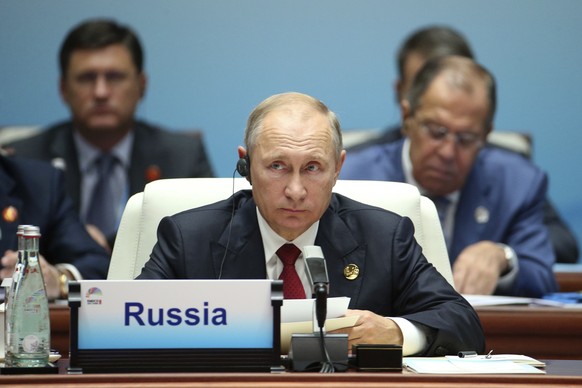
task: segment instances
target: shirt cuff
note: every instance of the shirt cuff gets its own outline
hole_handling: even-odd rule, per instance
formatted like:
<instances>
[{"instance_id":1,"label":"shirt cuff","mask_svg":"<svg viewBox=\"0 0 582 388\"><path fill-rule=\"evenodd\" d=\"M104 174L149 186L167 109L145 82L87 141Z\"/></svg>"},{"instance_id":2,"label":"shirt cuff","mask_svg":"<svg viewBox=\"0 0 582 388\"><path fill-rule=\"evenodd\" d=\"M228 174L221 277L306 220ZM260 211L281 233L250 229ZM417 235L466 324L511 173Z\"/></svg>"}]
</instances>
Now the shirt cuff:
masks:
<instances>
[{"instance_id":1,"label":"shirt cuff","mask_svg":"<svg viewBox=\"0 0 582 388\"><path fill-rule=\"evenodd\" d=\"M403 336L403 356L408 356L417 354L422 352L426 347L427 339L423 331L413 323L403 318L399 317L388 317L397 324L401 331Z\"/></svg>"}]
</instances>

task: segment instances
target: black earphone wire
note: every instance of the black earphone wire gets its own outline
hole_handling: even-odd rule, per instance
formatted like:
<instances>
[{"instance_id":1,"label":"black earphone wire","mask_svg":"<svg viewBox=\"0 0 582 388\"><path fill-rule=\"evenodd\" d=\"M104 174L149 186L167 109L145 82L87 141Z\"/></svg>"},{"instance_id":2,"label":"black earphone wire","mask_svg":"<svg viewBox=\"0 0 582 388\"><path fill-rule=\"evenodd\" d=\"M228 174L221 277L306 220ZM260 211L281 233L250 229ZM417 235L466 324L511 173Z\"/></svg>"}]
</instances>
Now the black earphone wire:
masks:
<instances>
[{"instance_id":1,"label":"black earphone wire","mask_svg":"<svg viewBox=\"0 0 582 388\"><path fill-rule=\"evenodd\" d=\"M237 171L236 168L233 172L232 187L232 207L231 218L229 224L229 228L228 233L227 242L224 255L221 262L218 279L221 279L222 275L223 268L228 250L230 242L232 228L232 224L234 216L235 208L235 201L234 197L235 185L235 175Z\"/></svg>"}]
</instances>

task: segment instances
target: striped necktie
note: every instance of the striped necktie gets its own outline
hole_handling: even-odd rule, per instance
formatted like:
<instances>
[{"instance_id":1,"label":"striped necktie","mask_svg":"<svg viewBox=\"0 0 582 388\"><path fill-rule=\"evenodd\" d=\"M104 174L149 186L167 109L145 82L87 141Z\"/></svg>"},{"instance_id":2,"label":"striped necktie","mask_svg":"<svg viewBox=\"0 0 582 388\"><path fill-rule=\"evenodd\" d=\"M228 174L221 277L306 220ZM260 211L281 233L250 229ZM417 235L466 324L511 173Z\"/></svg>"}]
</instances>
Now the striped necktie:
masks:
<instances>
[{"instance_id":1,"label":"striped necktie","mask_svg":"<svg viewBox=\"0 0 582 388\"><path fill-rule=\"evenodd\" d=\"M118 161L116 157L108 153L102 153L95 161L98 179L92 193L91 200L86 219L86 223L96 225L104 235L108 238L115 235L116 231L117 218L116 213L118 203L114 197L113 188L111 182L111 175L114 169L115 165Z\"/></svg>"}]
</instances>

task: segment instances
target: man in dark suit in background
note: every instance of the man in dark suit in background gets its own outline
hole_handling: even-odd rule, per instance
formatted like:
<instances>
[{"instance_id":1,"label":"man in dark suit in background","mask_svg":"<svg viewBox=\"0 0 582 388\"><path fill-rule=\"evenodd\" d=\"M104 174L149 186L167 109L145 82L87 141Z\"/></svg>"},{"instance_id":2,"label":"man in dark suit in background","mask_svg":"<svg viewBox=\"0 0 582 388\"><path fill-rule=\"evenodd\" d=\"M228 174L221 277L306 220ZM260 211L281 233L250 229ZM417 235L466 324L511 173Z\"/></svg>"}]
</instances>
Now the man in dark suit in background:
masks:
<instances>
[{"instance_id":1,"label":"man in dark suit in background","mask_svg":"<svg viewBox=\"0 0 582 388\"><path fill-rule=\"evenodd\" d=\"M39 226L41 235L40 242L41 265L49 299L62 298L67 297L67 281L85 279L106 279L110 259L108 253L91 238L80 221L65 190L63 173L45 162L4 155L0 149L0 253L1 261L0 278L11 278L17 258L17 226L26 224Z\"/></svg>"},{"instance_id":2,"label":"man in dark suit in background","mask_svg":"<svg viewBox=\"0 0 582 388\"><path fill-rule=\"evenodd\" d=\"M417 73L427 60L438 56L457 55L474 59L474 55L469 44L460 32L446 26L436 25L422 28L413 32L402 44L398 51L396 61L398 77L394 84L395 97L398 105L405 97ZM357 144L347 149L348 151L357 150L378 144L382 144L400 139L402 137L400 124L388 127L373 138Z\"/></svg>"},{"instance_id":3,"label":"man in dark suit in background","mask_svg":"<svg viewBox=\"0 0 582 388\"><path fill-rule=\"evenodd\" d=\"M474 59L473 51L464 36L459 32L447 26L435 25L422 28L413 32L403 43L398 52L397 59L398 78L394 85L398 105L405 98L413 82L415 76L427 60L440 56L451 55L456 55ZM544 223L548 228L557 263L577 263L579 256L579 249L577 239L556 210L551 201L547 199L544 205ZM395 125L387 128L376 136L361 143L356 144L349 148L350 157L358 157L351 152L356 151L376 145L400 140L403 136L400 125ZM494 146L488 143L488 147Z\"/></svg>"},{"instance_id":4,"label":"man in dark suit in background","mask_svg":"<svg viewBox=\"0 0 582 388\"><path fill-rule=\"evenodd\" d=\"M480 352L484 349L483 332L475 312L426 259L413 236L414 228L410 220L385 210L363 204L332 192L345 158L339 122L334 114L321 102L307 95L296 93L285 93L268 98L256 107L250 115L245 132L245 148L239 147L239 165L236 169L252 183L252 190L240 190L229 199L164 218L158 227L158 240L138 279L192 278L197 279L273 279L284 278L284 298L300 298L311 294L311 286L298 248L308 245L319 245L325 256L329 274L330 296L347 296L351 298L348 313L359 317L354 327L340 330L349 334L349 345L360 343L387 344L403 344L403 354L435 355L454 354L463 349L473 349ZM286 263L286 248L295 250L294 262ZM345 269L359 267L359 275L351 276Z\"/></svg>"},{"instance_id":5,"label":"man in dark suit in background","mask_svg":"<svg viewBox=\"0 0 582 388\"><path fill-rule=\"evenodd\" d=\"M194 177L211 177L213 173L200 136L192 136L164 131L134 118L135 111L146 90L147 81L143 66L143 51L137 36L132 30L111 20L90 20L82 23L70 31L63 43L60 52L60 93L71 112L71 120L54 126L33 137L10 144L18 155L47 160L66 172L66 187L84 223L97 226L88 228L94 237L105 244L103 235L110 245L114 238L120 216L126 201L132 194L142 191L146 183L161 178Z\"/></svg>"},{"instance_id":6,"label":"man in dark suit in background","mask_svg":"<svg viewBox=\"0 0 582 388\"><path fill-rule=\"evenodd\" d=\"M406 182L416 185L423 194L432 198L439 210L453 270L455 285L460 292L470 294L492 294L537 297L558 290L552 269L555 260L547 228L543 223L543 210L547 189L547 175L529 161L516 153L492 147L484 147L487 136L492 129L496 103L496 90L494 78L487 70L469 58L457 56L445 56L428 60L415 78L407 97L401 104L404 139L367 148L347 157L341 174L342 179L384 180Z\"/></svg>"}]
</instances>

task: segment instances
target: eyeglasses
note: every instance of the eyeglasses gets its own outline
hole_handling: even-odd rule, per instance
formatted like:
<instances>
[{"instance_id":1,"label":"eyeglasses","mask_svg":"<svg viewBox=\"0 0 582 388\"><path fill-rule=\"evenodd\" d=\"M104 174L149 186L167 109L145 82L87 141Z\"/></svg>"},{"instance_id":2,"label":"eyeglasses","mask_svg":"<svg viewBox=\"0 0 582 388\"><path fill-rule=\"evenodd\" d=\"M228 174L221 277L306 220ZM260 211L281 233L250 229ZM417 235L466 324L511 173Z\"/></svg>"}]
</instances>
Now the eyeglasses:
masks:
<instances>
[{"instance_id":1,"label":"eyeglasses","mask_svg":"<svg viewBox=\"0 0 582 388\"><path fill-rule=\"evenodd\" d=\"M450 132L448 128L436 124L428 123L420 123L420 127L428 134L433 141L440 143L444 142L447 138L451 137L462 149L470 149L479 148L483 145L483 141L480 135L472 132L460 132L456 133Z\"/></svg>"}]
</instances>

